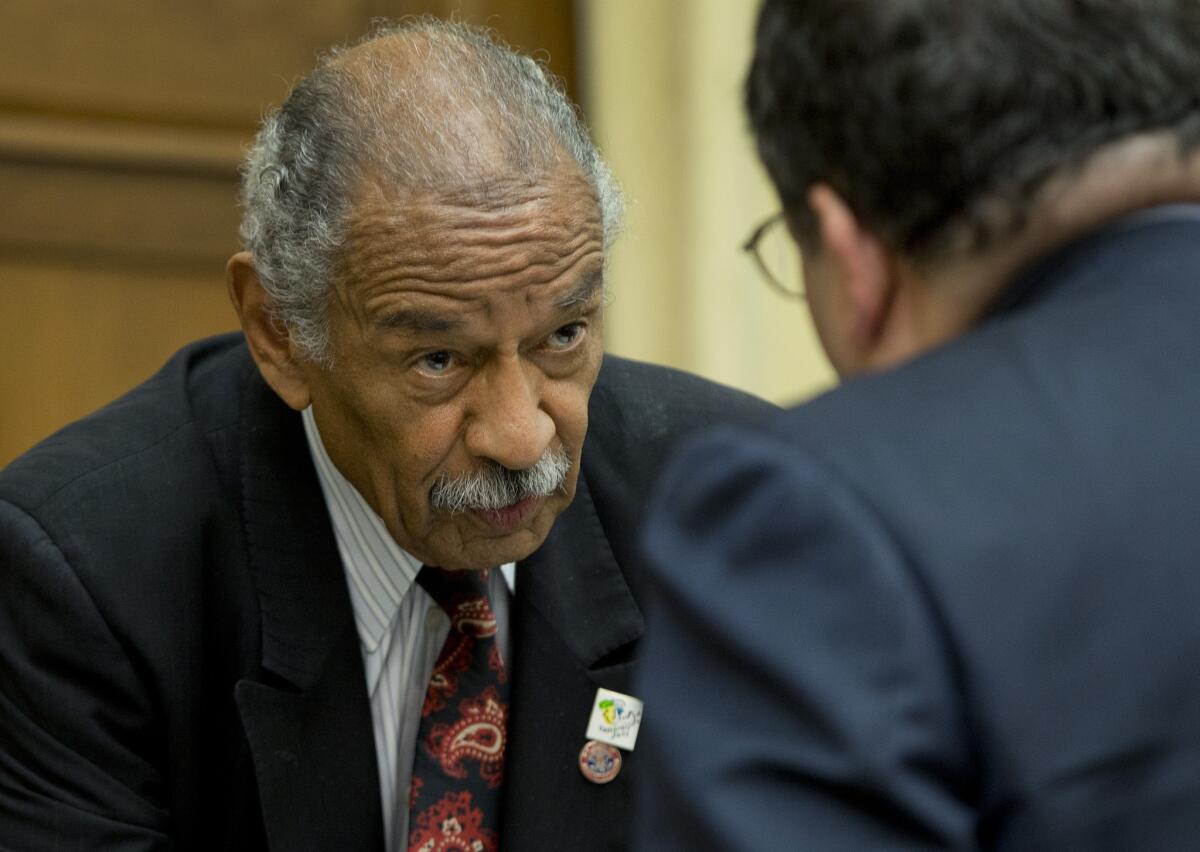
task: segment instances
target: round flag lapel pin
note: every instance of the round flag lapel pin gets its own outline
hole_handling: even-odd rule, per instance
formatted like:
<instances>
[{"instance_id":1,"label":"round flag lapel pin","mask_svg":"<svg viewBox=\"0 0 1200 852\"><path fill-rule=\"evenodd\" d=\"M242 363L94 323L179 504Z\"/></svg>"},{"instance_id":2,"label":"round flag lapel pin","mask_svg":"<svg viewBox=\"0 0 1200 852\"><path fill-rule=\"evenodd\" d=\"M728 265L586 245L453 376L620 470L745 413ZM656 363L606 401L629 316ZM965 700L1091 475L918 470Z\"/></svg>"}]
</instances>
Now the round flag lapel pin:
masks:
<instances>
[{"instance_id":1,"label":"round flag lapel pin","mask_svg":"<svg viewBox=\"0 0 1200 852\"><path fill-rule=\"evenodd\" d=\"M589 740L583 747L579 756L579 764L581 772L588 781L597 784L606 784L613 780L620 773L622 758L619 750L614 746L594 740Z\"/></svg>"}]
</instances>

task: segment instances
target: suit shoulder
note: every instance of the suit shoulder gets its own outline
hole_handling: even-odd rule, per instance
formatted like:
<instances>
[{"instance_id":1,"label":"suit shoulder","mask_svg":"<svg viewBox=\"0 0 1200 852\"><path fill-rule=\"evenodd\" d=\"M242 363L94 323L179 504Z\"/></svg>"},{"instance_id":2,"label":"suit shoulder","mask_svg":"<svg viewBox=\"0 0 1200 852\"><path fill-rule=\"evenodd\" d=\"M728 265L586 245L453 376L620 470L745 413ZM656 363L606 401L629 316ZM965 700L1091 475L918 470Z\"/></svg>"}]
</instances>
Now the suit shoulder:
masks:
<instances>
[{"instance_id":1,"label":"suit shoulder","mask_svg":"<svg viewBox=\"0 0 1200 852\"><path fill-rule=\"evenodd\" d=\"M747 393L680 370L607 355L594 391L590 408L593 425L604 432L615 426L626 436L640 439L677 438L698 428L729 422L754 422L779 410L773 404Z\"/></svg>"},{"instance_id":2,"label":"suit shoulder","mask_svg":"<svg viewBox=\"0 0 1200 852\"><path fill-rule=\"evenodd\" d=\"M801 448L833 469L871 469L873 464L898 459L952 457L957 453L970 454L976 442L997 436L1004 426L1004 413L1028 393L1027 377L1005 351L1006 340L987 329L900 367L851 379L805 402L758 421L762 433L788 445ZM1013 431L1020 431L1020 423L1012 423Z\"/></svg>"},{"instance_id":3,"label":"suit shoulder","mask_svg":"<svg viewBox=\"0 0 1200 852\"><path fill-rule=\"evenodd\" d=\"M176 488L179 476L186 475L186 456L206 456L203 435L220 429L236 419L236 383L231 377L240 375L249 359L237 335L224 335L193 343L176 353L155 375L97 411L60 429L0 470L0 499L33 513L48 505L73 502L74 495L94 493L99 482L107 488L117 488L122 481L130 484L129 494L153 495L157 484Z\"/></svg>"}]
</instances>

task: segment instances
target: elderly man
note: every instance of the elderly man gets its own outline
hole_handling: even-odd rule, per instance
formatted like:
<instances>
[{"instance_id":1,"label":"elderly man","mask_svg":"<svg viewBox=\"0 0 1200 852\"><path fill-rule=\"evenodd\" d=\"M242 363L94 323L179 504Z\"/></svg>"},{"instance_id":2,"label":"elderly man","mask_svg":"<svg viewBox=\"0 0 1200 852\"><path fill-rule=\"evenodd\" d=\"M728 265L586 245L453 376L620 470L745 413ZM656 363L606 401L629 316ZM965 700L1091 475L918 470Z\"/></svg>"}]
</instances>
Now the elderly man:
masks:
<instances>
[{"instance_id":1,"label":"elderly man","mask_svg":"<svg viewBox=\"0 0 1200 852\"><path fill-rule=\"evenodd\" d=\"M630 784L639 755L587 735L599 687L627 695L640 633L641 563L633 544L651 477L678 434L715 417L754 413L762 404L679 373L602 357L603 257L620 212L616 186L569 104L537 65L468 28L419 20L327 57L266 121L244 171L244 251L228 262L229 289L245 333L190 345L146 385L36 447L0 475L0 848L13 849L496 850L626 848ZM628 749L629 730L605 734Z\"/></svg>"},{"instance_id":2,"label":"elderly man","mask_svg":"<svg viewBox=\"0 0 1200 852\"><path fill-rule=\"evenodd\" d=\"M801 245L808 304L829 358L848 381L830 394L754 428L729 428L691 444L670 470L646 540L663 591L657 620L652 614L640 677L649 712L639 745L646 808L639 814L646 850L1179 850L1196 848L1200 832L1200 348L1200 5L1191 0L767 0L761 14L746 100L760 152L784 205L783 224Z\"/></svg>"}]
</instances>

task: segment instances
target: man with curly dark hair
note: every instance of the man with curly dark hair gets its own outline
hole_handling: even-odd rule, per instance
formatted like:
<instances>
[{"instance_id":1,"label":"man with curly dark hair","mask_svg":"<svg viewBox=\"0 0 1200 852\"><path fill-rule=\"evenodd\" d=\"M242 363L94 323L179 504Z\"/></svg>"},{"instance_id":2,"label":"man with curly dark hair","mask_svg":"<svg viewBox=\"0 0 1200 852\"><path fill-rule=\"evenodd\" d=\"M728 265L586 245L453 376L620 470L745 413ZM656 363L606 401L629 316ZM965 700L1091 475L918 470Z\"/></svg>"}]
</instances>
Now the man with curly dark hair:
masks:
<instances>
[{"instance_id":1,"label":"man with curly dark hair","mask_svg":"<svg viewBox=\"0 0 1200 852\"><path fill-rule=\"evenodd\" d=\"M647 540L660 591L641 680L650 715L640 748L651 761L640 814L645 850L1182 850L1196 847L1200 826L1200 336L1200 4L1188 0L766 0L745 97L759 152L783 203L779 220L800 246L809 308L827 354L846 381L839 389L753 428L726 428L689 445L669 470Z\"/></svg>"}]
</instances>

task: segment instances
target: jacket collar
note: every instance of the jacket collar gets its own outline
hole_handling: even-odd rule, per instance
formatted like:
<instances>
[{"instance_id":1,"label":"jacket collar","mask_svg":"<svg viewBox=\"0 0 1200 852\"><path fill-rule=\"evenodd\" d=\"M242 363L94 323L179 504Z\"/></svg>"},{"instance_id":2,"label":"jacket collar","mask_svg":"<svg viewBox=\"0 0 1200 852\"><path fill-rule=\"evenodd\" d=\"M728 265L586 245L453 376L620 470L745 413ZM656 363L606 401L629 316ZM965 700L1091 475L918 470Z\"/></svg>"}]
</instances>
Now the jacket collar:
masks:
<instances>
[{"instance_id":1,"label":"jacket collar","mask_svg":"<svg viewBox=\"0 0 1200 852\"><path fill-rule=\"evenodd\" d=\"M543 545L519 565L518 596L522 604L537 609L579 663L586 668L594 667L614 651L637 640L644 631L643 617L603 529L585 475L580 473L573 502L557 519Z\"/></svg>"},{"instance_id":2,"label":"jacket collar","mask_svg":"<svg viewBox=\"0 0 1200 852\"><path fill-rule=\"evenodd\" d=\"M267 838L272 849L337 849L349 852L379 852L383 846L382 814L373 734L364 670L345 580L330 523L302 431L300 417L277 398L249 362L242 403L241 499L250 570L258 596L262 629L261 674L236 684L235 697L252 757Z\"/></svg>"},{"instance_id":3,"label":"jacket collar","mask_svg":"<svg viewBox=\"0 0 1200 852\"><path fill-rule=\"evenodd\" d=\"M1015 277L993 306L990 315L995 316L1018 310L1053 294L1070 292L1075 284L1082 285L1091 282L1091 276L1080 273L1096 260L1102 249L1118 254L1124 251L1127 240L1154 239L1153 234L1165 226L1181 226L1200 231L1200 204L1171 204L1144 209L1118 218L1059 247L1043 257L1034 261ZM1121 280L1114 268L1108 268L1105 278L1113 282ZM1136 256L1126 252L1126 257Z\"/></svg>"},{"instance_id":4,"label":"jacket collar","mask_svg":"<svg viewBox=\"0 0 1200 852\"><path fill-rule=\"evenodd\" d=\"M253 578L259 597L262 620L262 666L302 690L312 686L341 631L355 630L347 589L329 518L304 437L300 416L280 401L252 367L244 386L241 470L243 516Z\"/></svg>"}]
</instances>

